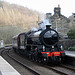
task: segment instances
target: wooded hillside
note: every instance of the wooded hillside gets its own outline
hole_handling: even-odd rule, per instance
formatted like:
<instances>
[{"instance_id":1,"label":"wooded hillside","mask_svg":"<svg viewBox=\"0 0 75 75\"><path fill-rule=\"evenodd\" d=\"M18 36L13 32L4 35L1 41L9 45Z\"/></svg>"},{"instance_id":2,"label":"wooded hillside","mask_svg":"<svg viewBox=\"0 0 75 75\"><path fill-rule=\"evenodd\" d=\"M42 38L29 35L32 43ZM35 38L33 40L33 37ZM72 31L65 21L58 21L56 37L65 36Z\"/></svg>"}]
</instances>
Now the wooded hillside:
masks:
<instances>
[{"instance_id":1,"label":"wooded hillside","mask_svg":"<svg viewBox=\"0 0 75 75\"><path fill-rule=\"evenodd\" d=\"M40 14L36 11L34 11L25 7L13 4L5 3L7 2L0 1L0 26L11 25L21 27L25 28L24 27L27 29L31 27L29 26L36 26L38 20L38 16L40 16Z\"/></svg>"},{"instance_id":2,"label":"wooded hillside","mask_svg":"<svg viewBox=\"0 0 75 75\"><path fill-rule=\"evenodd\" d=\"M38 17L40 18L40 13L36 11L34 11L25 7L13 4L10 4L6 2L2 1L0 1L0 40L4 40L4 43L7 44L12 43L12 37L22 32L24 32L30 30L31 27L34 26L32 27L37 27Z\"/></svg>"}]
</instances>

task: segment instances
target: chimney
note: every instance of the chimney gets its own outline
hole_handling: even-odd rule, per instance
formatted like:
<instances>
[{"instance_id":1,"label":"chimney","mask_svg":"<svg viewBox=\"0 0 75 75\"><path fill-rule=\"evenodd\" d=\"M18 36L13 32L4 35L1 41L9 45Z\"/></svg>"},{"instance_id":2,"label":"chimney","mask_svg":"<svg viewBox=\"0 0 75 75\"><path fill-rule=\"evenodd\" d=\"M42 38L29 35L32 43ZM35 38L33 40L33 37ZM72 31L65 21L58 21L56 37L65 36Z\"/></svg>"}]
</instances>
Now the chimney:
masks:
<instances>
[{"instance_id":1,"label":"chimney","mask_svg":"<svg viewBox=\"0 0 75 75\"><path fill-rule=\"evenodd\" d=\"M61 9L59 3L57 8L56 6L54 9L54 15L56 15L57 14L60 18L61 13Z\"/></svg>"},{"instance_id":2,"label":"chimney","mask_svg":"<svg viewBox=\"0 0 75 75\"><path fill-rule=\"evenodd\" d=\"M58 4L58 8L60 8L60 4Z\"/></svg>"}]
</instances>

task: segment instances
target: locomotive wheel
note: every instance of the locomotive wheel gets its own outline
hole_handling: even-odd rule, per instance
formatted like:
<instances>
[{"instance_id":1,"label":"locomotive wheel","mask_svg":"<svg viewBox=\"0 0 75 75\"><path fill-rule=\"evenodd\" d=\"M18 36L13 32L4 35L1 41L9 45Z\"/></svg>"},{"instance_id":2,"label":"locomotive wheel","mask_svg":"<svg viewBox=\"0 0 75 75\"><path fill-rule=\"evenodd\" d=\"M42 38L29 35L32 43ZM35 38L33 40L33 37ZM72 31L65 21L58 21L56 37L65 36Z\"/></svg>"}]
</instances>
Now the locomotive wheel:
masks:
<instances>
[{"instance_id":1,"label":"locomotive wheel","mask_svg":"<svg viewBox=\"0 0 75 75\"><path fill-rule=\"evenodd\" d=\"M32 55L30 53L29 58L30 59L32 59Z\"/></svg>"},{"instance_id":2,"label":"locomotive wheel","mask_svg":"<svg viewBox=\"0 0 75 75\"><path fill-rule=\"evenodd\" d=\"M61 58L59 57L52 56L52 60L53 64L60 64L61 62Z\"/></svg>"},{"instance_id":3,"label":"locomotive wheel","mask_svg":"<svg viewBox=\"0 0 75 75\"><path fill-rule=\"evenodd\" d=\"M41 60L39 59L36 61L39 63L41 63Z\"/></svg>"},{"instance_id":4,"label":"locomotive wheel","mask_svg":"<svg viewBox=\"0 0 75 75\"><path fill-rule=\"evenodd\" d=\"M38 63L43 63L43 58L42 57L38 57L37 60Z\"/></svg>"},{"instance_id":5,"label":"locomotive wheel","mask_svg":"<svg viewBox=\"0 0 75 75\"><path fill-rule=\"evenodd\" d=\"M38 55L34 56L33 54L32 56L32 60L38 62L38 63L42 63L42 58L38 57Z\"/></svg>"},{"instance_id":6,"label":"locomotive wheel","mask_svg":"<svg viewBox=\"0 0 75 75\"><path fill-rule=\"evenodd\" d=\"M32 55L32 60L35 61L35 57L36 56Z\"/></svg>"}]
</instances>

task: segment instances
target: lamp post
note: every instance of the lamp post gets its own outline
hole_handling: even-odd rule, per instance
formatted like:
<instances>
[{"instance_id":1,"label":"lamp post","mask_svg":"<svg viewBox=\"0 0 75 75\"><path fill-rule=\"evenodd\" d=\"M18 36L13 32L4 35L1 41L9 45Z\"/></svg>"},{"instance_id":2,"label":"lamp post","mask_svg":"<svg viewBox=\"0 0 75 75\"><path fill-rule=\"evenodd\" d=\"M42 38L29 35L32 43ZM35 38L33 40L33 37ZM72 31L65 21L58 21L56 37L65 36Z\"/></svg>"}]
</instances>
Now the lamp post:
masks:
<instances>
[{"instance_id":1,"label":"lamp post","mask_svg":"<svg viewBox=\"0 0 75 75\"><path fill-rule=\"evenodd\" d=\"M59 19L55 19L56 27L56 31L58 31L57 21L60 21L61 18L57 18Z\"/></svg>"},{"instance_id":2,"label":"lamp post","mask_svg":"<svg viewBox=\"0 0 75 75\"><path fill-rule=\"evenodd\" d=\"M55 20L56 24L56 31L58 31L57 24L57 20Z\"/></svg>"}]
</instances>

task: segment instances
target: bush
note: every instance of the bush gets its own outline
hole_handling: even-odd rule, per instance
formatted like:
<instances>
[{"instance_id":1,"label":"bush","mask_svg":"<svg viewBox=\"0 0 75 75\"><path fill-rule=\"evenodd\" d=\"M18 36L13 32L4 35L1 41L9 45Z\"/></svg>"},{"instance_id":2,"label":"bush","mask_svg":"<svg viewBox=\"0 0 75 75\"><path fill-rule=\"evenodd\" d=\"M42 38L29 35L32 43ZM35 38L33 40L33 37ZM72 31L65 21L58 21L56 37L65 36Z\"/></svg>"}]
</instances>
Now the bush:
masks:
<instances>
[{"instance_id":1,"label":"bush","mask_svg":"<svg viewBox=\"0 0 75 75\"><path fill-rule=\"evenodd\" d=\"M75 51L75 46L73 47L69 47L68 50Z\"/></svg>"},{"instance_id":2,"label":"bush","mask_svg":"<svg viewBox=\"0 0 75 75\"><path fill-rule=\"evenodd\" d=\"M75 39L75 29L73 29L69 30L69 32L67 34L70 40L71 39Z\"/></svg>"}]
</instances>

